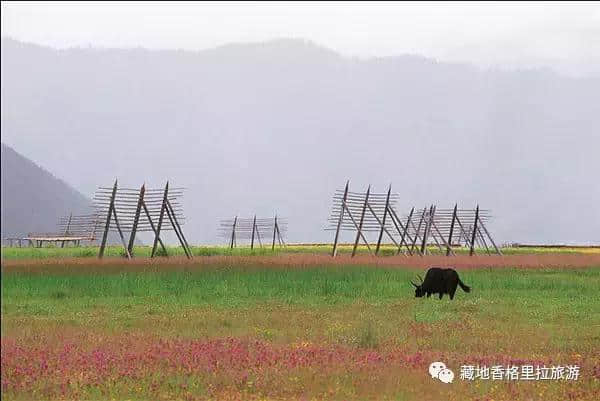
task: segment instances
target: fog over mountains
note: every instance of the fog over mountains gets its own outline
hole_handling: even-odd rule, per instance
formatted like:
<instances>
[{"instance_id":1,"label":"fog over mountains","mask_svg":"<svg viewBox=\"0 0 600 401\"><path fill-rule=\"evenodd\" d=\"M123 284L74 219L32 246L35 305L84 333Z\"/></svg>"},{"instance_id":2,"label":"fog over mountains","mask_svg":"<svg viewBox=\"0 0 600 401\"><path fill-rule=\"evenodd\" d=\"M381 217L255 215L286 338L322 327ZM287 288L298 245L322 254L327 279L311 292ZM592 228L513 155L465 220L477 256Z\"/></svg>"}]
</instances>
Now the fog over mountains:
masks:
<instances>
[{"instance_id":1,"label":"fog over mountains","mask_svg":"<svg viewBox=\"0 0 600 401\"><path fill-rule=\"evenodd\" d=\"M481 70L468 65L441 63L415 55L363 60L345 58L318 45L300 40L279 40L258 44L236 44L198 52L91 48L56 50L2 38L1 140L90 197L98 185L110 186L116 177L125 186L163 186L165 181L188 188L184 202L188 220L184 229L191 243L217 243L218 218L248 215L270 216L276 213L289 219L289 241L331 241L332 234L324 231L333 192L350 178L353 191L364 190L369 182L377 192L386 192L389 182L400 196L400 211L435 203L440 207L473 206L478 202L495 213L490 228L498 241L600 243L600 78L567 78L547 70L511 71Z\"/></svg>"}]
</instances>

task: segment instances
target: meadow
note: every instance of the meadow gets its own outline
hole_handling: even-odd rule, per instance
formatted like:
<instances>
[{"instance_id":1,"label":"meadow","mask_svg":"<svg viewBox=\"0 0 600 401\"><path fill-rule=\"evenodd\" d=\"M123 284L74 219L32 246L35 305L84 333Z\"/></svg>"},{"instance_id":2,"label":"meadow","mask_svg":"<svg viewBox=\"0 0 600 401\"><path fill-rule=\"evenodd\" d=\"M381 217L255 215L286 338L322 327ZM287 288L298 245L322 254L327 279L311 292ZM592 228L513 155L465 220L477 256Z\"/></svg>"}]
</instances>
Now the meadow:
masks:
<instances>
[{"instance_id":1,"label":"meadow","mask_svg":"<svg viewBox=\"0 0 600 401\"><path fill-rule=\"evenodd\" d=\"M332 250L332 244L291 244L281 248L276 246L273 251L270 246L261 247L257 246L253 249L248 246L242 246L231 249L226 246L190 246L193 256L262 256L288 254L330 255ZM42 248L28 247L2 247L2 260L29 259L78 258L95 258L98 254L98 246L81 246L77 247L69 246L62 247L51 244ZM600 255L600 247L571 247L566 246L562 247L511 247L501 248L504 255L512 255L575 254L573 255L588 254ZM124 257L123 247L119 246L108 246L105 253L105 257ZM135 246L133 253L135 257L150 257L152 246ZM380 256L394 256L398 253L396 247L390 244L383 244L380 251ZM169 256L184 256L183 248L175 246L168 246L167 251ZM353 246L349 244L341 244L338 249L338 253L342 255L348 255L352 253ZM357 249L358 254L367 255L369 251L364 245L360 245ZM455 248L454 250L459 256L468 254L468 248ZM433 254L440 253L436 247L429 247L428 251ZM485 249L477 249L477 253L482 255L486 253Z\"/></svg>"},{"instance_id":2,"label":"meadow","mask_svg":"<svg viewBox=\"0 0 600 401\"><path fill-rule=\"evenodd\" d=\"M7 400L93 399L142 400L154 399L209 400L215 399L298 400L596 400L600 395L600 257L594 254L570 254L467 258L452 258L463 281L474 289L468 294L458 290L455 299L416 299L410 281L428 265L440 262L440 257L402 258L339 257L333 260L322 255L254 255L247 254L200 257L190 262L180 258L128 261L115 257L100 262L89 259L2 259L2 396ZM525 365L579 365L579 379L543 381L461 380L460 365ZM431 378L427 372L430 362L441 360L456 374L454 382L447 385Z\"/></svg>"}]
</instances>

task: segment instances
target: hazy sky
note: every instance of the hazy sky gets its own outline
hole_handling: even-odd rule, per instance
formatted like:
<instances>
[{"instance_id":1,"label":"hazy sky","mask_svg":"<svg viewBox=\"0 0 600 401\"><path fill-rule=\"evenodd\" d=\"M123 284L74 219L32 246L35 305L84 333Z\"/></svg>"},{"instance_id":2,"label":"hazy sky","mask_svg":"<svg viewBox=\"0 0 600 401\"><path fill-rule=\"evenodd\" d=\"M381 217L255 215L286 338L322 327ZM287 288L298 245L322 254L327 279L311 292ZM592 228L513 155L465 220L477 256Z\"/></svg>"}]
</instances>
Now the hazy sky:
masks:
<instances>
[{"instance_id":1,"label":"hazy sky","mask_svg":"<svg viewBox=\"0 0 600 401\"><path fill-rule=\"evenodd\" d=\"M475 4L461 3L318 3L184 3L60 3L12 2L2 4L2 35L25 41L58 47L84 46L204 49L232 42L252 42L284 37L305 38L349 56L386 56L408 53L419 54L445 61L470 62L485 66L496 65L507 67L536 67L545 66L570 75L600 75L600 2L580 3L479 3Z\"/></svg>"}]
</instances>

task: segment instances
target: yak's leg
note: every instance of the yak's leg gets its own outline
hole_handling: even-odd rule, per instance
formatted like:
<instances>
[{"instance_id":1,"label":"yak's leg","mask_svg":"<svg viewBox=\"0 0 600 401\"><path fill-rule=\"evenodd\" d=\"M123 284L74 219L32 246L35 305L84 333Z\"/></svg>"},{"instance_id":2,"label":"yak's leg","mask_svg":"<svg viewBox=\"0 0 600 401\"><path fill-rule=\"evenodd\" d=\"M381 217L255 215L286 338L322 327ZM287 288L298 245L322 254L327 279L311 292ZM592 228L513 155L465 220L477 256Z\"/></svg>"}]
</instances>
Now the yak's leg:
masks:
<instances>
[{"instance_id":1,"label":"yak's leg","mask_svg":"<svg viewBox=\"0 0 600 401\"><path fill-rule=\"evenodd\" d=\"M448 292L450 296L451 301L452 300L456 291L457 287L457 283L454 283L453 287L452 285L451 287L453 288L449 288Z\"/></svg>"},{"instance_id":2,"label":"yak's leg","mask_svg":"<svg viewBox=\"0 0 600 401\"><path fill-rule=\"evenodd\" d=\"M439 299L441 300L444 294L444 292L440 292L439 295Z\"/></svg>"},{"instance_id":3,"label":"yak's leg","mask_svg":"<svg viewBox=\"0 0 600 401\"><path fill-rule=\"evenodd\" d=\"M454 287L452 284L448 285L448 288L446 292L450 295L450 299L452 299L454 298L454 294L456 291L456 283L454 283Z\"/></svg>"},{"instance_id":4,"label":"yak's leg","mask_svg":"<svg viewBox=\"0 0 600 401\"><path fill-rule=\"evenodd\" d=\"M427 292L427 297L428 299L431 295L431 293L429 292Z\"/></svg>"}]
</instances>

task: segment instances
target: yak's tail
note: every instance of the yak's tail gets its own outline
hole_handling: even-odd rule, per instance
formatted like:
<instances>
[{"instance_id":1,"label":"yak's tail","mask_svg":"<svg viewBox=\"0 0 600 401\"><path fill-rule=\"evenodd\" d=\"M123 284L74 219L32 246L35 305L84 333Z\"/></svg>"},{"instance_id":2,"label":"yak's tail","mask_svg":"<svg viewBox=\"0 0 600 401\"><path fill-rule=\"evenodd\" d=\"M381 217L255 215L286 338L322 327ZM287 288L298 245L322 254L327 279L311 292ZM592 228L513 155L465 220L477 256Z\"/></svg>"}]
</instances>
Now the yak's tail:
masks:
<instances>
[{"instance_id":1,"label":"yak's tail","mask_svg":"<svg viewBox=\"0 0 600 401\"><path fill-rule=\"evenodd\" d=\"M463 290L467 293L469 293L471 289L470 287L466 285L458 278L458 283Z\"/></svg>"}]
</instances>

